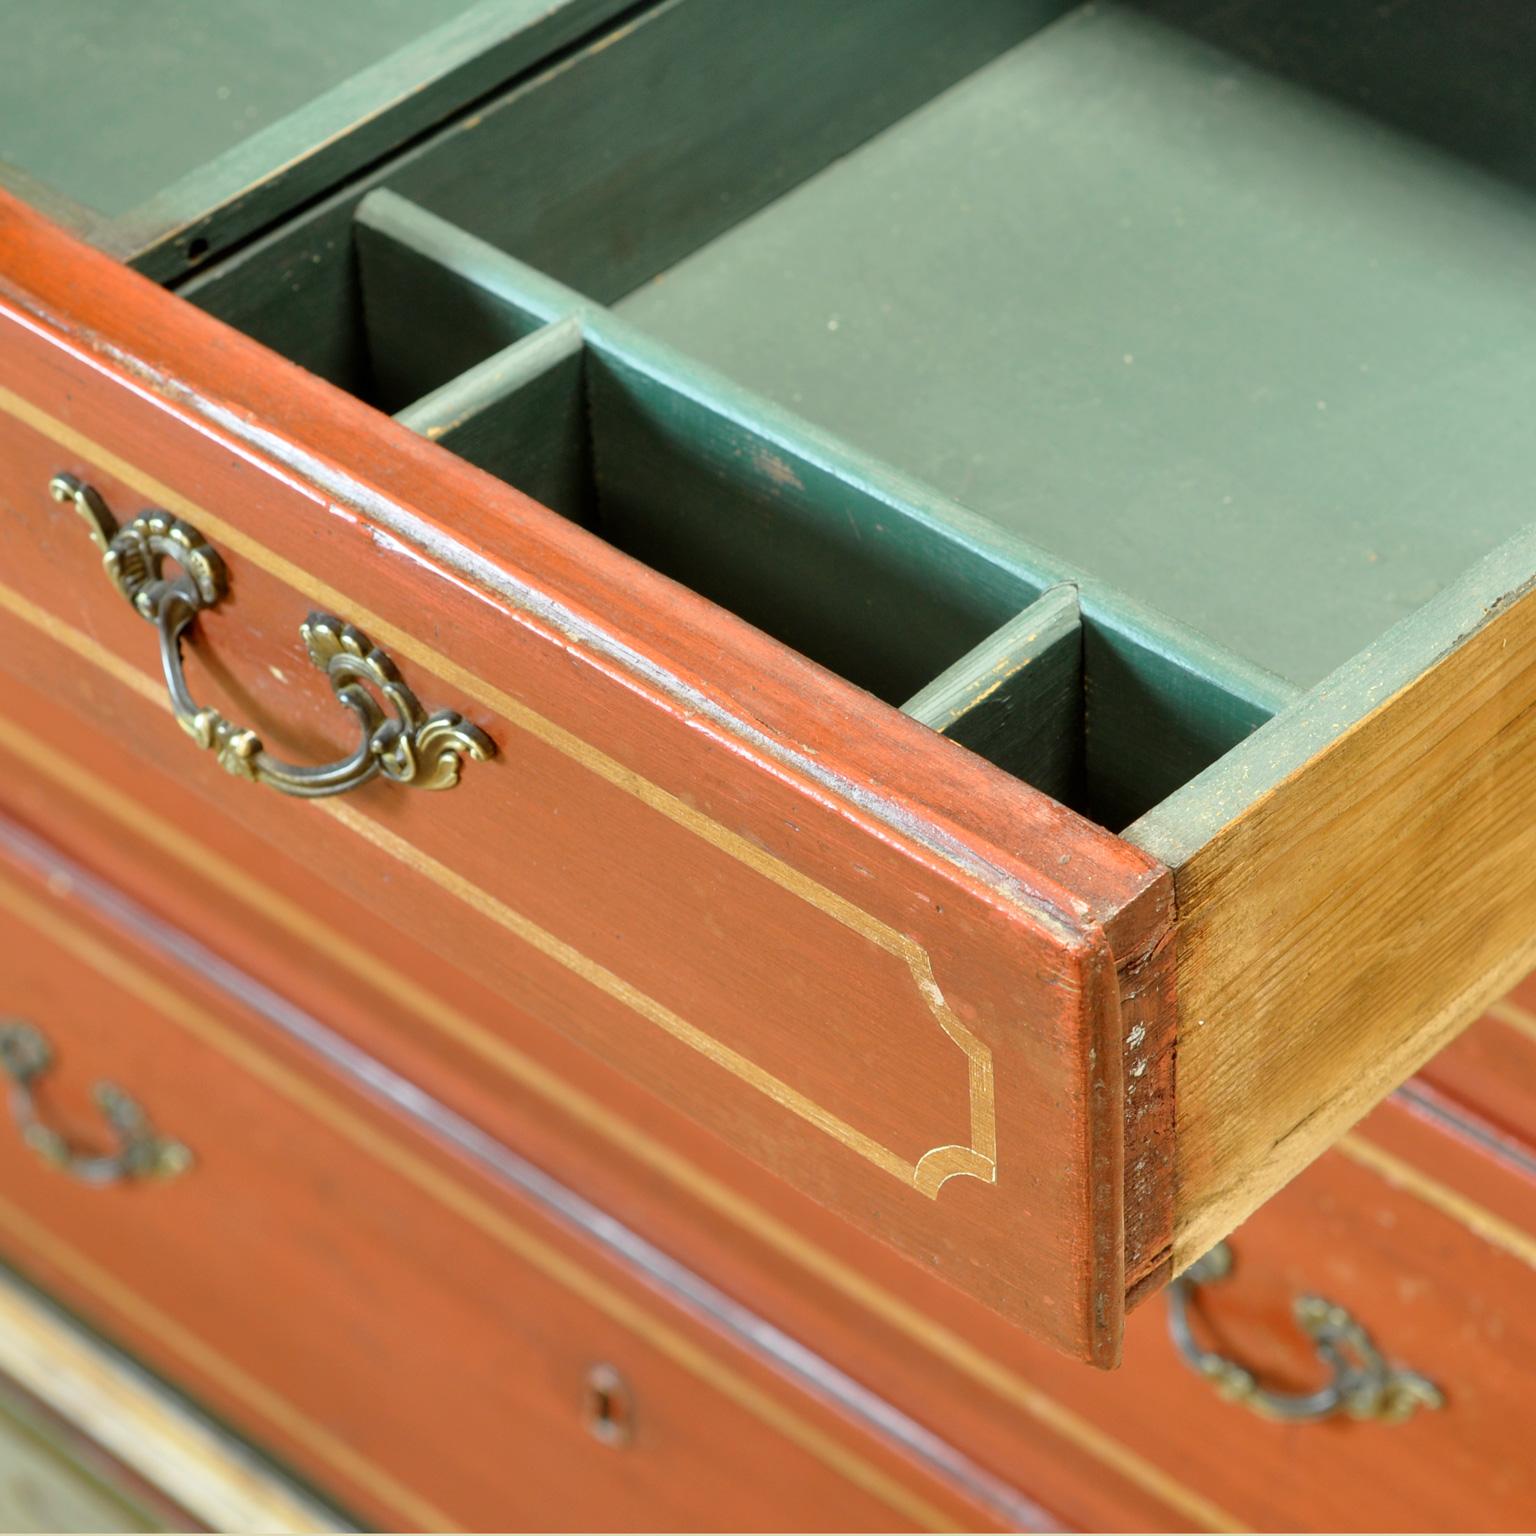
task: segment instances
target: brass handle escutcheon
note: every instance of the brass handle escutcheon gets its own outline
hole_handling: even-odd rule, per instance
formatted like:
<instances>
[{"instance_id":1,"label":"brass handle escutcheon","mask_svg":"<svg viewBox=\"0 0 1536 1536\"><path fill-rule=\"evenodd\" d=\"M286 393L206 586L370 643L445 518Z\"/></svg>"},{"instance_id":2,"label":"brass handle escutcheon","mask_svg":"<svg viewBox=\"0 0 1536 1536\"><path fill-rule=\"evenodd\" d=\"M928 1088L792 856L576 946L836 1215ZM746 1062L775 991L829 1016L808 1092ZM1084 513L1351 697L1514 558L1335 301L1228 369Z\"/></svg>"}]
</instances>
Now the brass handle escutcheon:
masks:
<instances>
[{"instance_id":1,"label":"brass handle escutcheon","mask_svg":"<svg viewBox=\"0 0 1536 1536\"><path fill-rule=\"evenodd\" d=\"M1312 1394L1286 1394L1262 1387L1252 1373L1237 1362L1197 1343L1192 1326L1191 1299L1200 1287L1228 1276L1234 1264L1230 1247L1222 1242L1168 1285L1169 1331L1180 1354L1192 1368L1212 1382L1221 1397L1243 1404L1262 1417L1289 1422L1309 1422L1340 1416L1397 1424L1420 1408L1431 1410L1443 1407L1443 1395L1435 1384L1418 1373L1389 1365L1362 1325L1343 1308L1314 1295L1297 1296L1293 1304L1294 1317L1332 1373L1332 1381Z\"/></svg>"},{"instance_id":2,"label":"brass handle escutcheon","mask_svg":"<svg viewBox=\"0 0 1536 1536\"><path fill-rule=\"evenodd\" d=\"M46 1161L88 1185L108 1185L134 1180L172 1177L189 1169L193 1157L185 1145L157 1134L140 1105L112 1083L100 1082L95 1086L94 1096L117 1141L117 1151L103 1155L75 1150L64 1136L42 1122L36 1099L36 1085L52 1065L52 1051L39 1031L18 1019L0 1022L0 1069L10 1081L12 1110L25 1142Z\"/></svg>"},{"instance_id":3,"label":"brass handle escutcheon","mask_svg":"<svg viewBox=\"0 0 1536 1536\"><path fill-rule=\"evenodd\" d=\"M198 706L189 693L182 660L181 643L200 612L214 607L227 592L228 578L222 558L192 526L161 511L149 511L120 527L97 492L70 474L57 474L49 484L54 500L75 505L101 551L107 576L138 612L157 627L164 674L173 710L182 728L229 772L293 796L313 798L347 792L378 776L428 789L448 789L457 783L465 757L483 761L494 754L494 745L484 732L451 710L427 714L385 653L372 646L360 631L325 613L311 613L300 629L312 662L325 674L340 702L355 714L361 727L361 742L349 757L322 766L297 766L271 756L254 731L237 726L213 709Z\"/></svg>"}]
</instances>

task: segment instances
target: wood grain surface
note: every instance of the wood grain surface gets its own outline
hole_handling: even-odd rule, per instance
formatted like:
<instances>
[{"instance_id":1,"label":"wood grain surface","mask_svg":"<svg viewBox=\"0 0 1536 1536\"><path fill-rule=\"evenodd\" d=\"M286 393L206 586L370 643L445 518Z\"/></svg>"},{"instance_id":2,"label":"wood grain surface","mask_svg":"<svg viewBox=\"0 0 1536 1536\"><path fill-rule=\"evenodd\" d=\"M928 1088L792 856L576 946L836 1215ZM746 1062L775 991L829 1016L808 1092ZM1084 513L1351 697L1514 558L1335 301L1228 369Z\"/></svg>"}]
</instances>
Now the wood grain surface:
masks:
<instances>
[{"instance_id":1,"label":"wood grain surface","mask_svg":"<svg viewBox=\"0 0 1536 1536\"><path fill-rule=\"evenodd\" d=\"M1532 967L1536 954L1536 598L1528 593L1533 550L1528 539L1489 559L1455 589L1253 738L1179 807L1166 807L1130 834L1177 864L1180 1014L1175 1265L1181 1269L1233 1228ZM1181 815L1193 848L1174 847Z\"/></svg>"}]
</instances>

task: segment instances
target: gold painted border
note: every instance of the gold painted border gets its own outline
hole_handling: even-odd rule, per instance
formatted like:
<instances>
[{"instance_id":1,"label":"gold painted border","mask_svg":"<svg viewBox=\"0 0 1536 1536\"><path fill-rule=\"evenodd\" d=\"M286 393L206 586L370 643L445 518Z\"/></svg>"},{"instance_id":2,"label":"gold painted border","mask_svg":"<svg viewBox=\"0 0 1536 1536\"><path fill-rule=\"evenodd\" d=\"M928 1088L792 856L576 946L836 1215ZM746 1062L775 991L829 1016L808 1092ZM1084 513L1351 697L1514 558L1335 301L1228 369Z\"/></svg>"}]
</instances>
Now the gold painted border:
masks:
<instances>
[{"instance_id":1,"label":"gold painted border","mask_svg":"<svg viewBox=\"0 0 1536 1536\"><path fill-rule=\"evenodd\" d=\"M490 1065L788 1259L956 1370L1028 1415L1144 1492L1185 1516L1192 1528L1242 1532L1242 1522L930 1317L891 1293L540 1063L488 1031L380 956L311 921L306 910L255 878L244 867L213 853L173 823L154 814L106 780L56 752L0 716L0 746L55 785L212 884L410 1013L431 1029L465 1046ZM1337 1151L1489 1244L1536 1270L1536 1238L1354 1131L1337 1143ZM1503 1001L1486 1011L1536 1039L1536 1015ZM161 685L119 662L152 702L161 702Z\"/></svg>"},{"instance_id":2,"label":"gold painted border","mask_svg":"<svg viewBox=\"0 0 1536 1536\"><path fill-rule=\"evenodd\" d=\"M1532 1044L1536 1044L1536 1014L1521 1006L1505 999L1491 1005L1486 1011L1501 1022Z\"/></svg>"},{"instance_id":3,"label":"gold painted border","mask_svg":"<svg viewBox=\"0 0 1536 1536\"><path fill-rule=\"evenodd\" d=\"M407 657L514 726L562 754L901 961L926 1007L966 1058L971 1118L970 1144L935 1146L911 1164L652 1000L637 1012L896 1178L934 1199L950 1177L969 1176L995 1184L997 1151L994 1077L991 1050L949 1009L933 973L931 958L923 946L621 763L265 546L228 522L10 390L0 387L0 410L66 450L96 464L149 501L192 523L207 537L277 578L320 608L340 613L397 657ZM631 1006L644 995L622 983L612 991L605 982L613 975L523 918L513 930L562 963L574 958L605 978L603 989ZM548 949L521 929L534 930L550 942Z\"/></svg>"},{"instance_id":4,"label":"gold painted border","mask_svg":"<svg viewBox=\"0 0 1536 1536\"><path fill-rule=\"evenodd\" d=\"M565 1114L570 1119L799 1267L881 1322L1181 1516L1192 1529L1239 1533L1247 1528L1236 1517L1038 1387L922 1309L903 1300L728 1185L453 1006L378 954L313 921L310 912L253 876L247 868L213 852L179 826L146 810L132 796L0 717L0 745L47 780L120 825L124 830L258 914L296 943L311 950ZM163 686L112 657L153 702L161 702Z\"/></svg>"},{"instance_id":5,"label":"gold painted border","mask_svg":"<svg viewBox=\"0 0 1536 1536\"><path fill-rule=\"evenodd\" d=\"M1488 1245L1496 1248L1536 1271L1536 1237L1525 1230L1357 1132L1349 1133L1334 1145L1346 1157L1374 1173L1385 1182L1420 1201Z\"/></svg>"},{"instance_id":6,"label":"gold painted border","mask_svg":"<svg viewBox=\"0 0 1536 1536\"><path fill-rule=\"evenodd\" d=\"M935 1146L913 1164L695 1025L487 891L339 799L311 801L308 809L328 816L387 855L427 879L531 947L789 1111L902 1182L934 1199L947 1178L964 1175L995 1183L995 1117L991 1052L949 1011L934 981L927 952L896 934L911 950L904 958L930 1010L967 1056L973 1144ZM160 711L171 710L164 685L5 584L0 582L0 608L114 679Z\"/></svg>"},{"instance_id":7,"label":"gold painted border","mask_svg":"<svg viewBox=\"0 0 1536 1536\"><path fill-rule=\"evenodd\" d=\"M430 1026L465 1044L513 1078L754 1236L931 1353L1189 1521L1191 1528L1240 1533L1247 1528L1237 1518L930 1316L874 1282L644 1131L613 1116L606 1106L395 972L384 989ZM432 650L227 526L145 474L2 388L0 407L64 447L75 447L151 501L180 502L205 533L212 531L278 576L317 602L356 615L372 636L500 712L492 689ZM388 972L380 958L314 928L306 915L301 930L282 921L286 898L257 886L245 870L229 866L230 892L374 986ZM35 610L44 622L37 627L147 700L164 707L164 685L73 630L59 634L54 616ZM717 825L656 786L605 758L619 777L608 780L634 793L646 786L663 800L652 807L713 842L694 821ZM996 1154L990 1053L970 1059L973 1117L983 1103L990 1113L976 1144L991 1130L993 1160ZM718 830L741 846L723 849L757 867L759 861L797 873L725 828ZM148 836L144 813L124 797L127 815L113 815L132 831ZM35 765L55 777L69 766L49 756ZM109 814L114 812L81 789L80 782L68 786ZM956 1018L961 1039L987 1050ZM198 847L196 867L207 874L209 855ZM179 830L164 822L162 832L179 838Z\"/></svg>"},{"instance_id":8,"label":"gold painted border","mask_svg":"<svg viewBox=\"0 0 1536 1536\"><path fill-rule=\"evenodd\" d=\"M872 1497L926 1530L960 1530L950 1515L816 1426L665 1320L502 1211L498 1206L379 1128L325 1090L288 1067L107 942L0 875L0 909L35 930L109 983L225 1058L233 1066L349 1142L356 1149L562 1287ZM284 1401L247 1376L240 1384L248 1400L252 1386L264 1393L269 1406ZM311 1425L286 1403L292 1427ZM232 1371L237 1369L210 1350L207 1354Z\"/></svg>"}]
</instances>

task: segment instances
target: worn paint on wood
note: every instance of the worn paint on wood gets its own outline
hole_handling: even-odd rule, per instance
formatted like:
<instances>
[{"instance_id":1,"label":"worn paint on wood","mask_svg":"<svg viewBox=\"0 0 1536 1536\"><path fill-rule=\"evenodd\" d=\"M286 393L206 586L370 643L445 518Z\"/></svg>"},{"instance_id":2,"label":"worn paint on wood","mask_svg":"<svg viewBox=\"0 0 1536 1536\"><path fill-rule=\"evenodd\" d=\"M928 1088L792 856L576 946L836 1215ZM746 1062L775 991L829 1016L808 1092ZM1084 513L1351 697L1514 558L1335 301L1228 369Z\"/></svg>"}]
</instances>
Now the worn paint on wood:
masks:
<instances>
[{"instance_id":1,"label":"worn paint on wood","mask_svg":"<svg viewBox=\"0 0 1536 1536\"><path fill-rule=\"evenodd\" d=\"M1215 1503L1073 1407L1062 1391L1084 1373L1062 1358L1063 1371L1041 1370L1052 1351L761 1167L602 1061L446 963L409 930L383 922L360 902L344 866L320 875L237 818L202 801L195 825L186 824L186 790L160 763L129 753L111 780L95 766L111 759L110 738L58 701L11 683L0 723L0 797L21 821L44 827L66 852L169 918L195 909L205 942L248 974L261 977L426 1091L644 1233L675 1257L838 1363L885 1398L1022 1487L1059 1486L1070 1468L1060 1523L1087 1529L1122 1529L1152 1520L1180 1528L1227 1529L1235 1523ZM1127 1279L1140 1273L1136 1210L1127 1219ZM1146 1057L1131 1053L1127 1080L1144 1083L1134 1069ZM1169 1206L1141 1199L1166 1224Z\"/></svg>"}]
</instances>

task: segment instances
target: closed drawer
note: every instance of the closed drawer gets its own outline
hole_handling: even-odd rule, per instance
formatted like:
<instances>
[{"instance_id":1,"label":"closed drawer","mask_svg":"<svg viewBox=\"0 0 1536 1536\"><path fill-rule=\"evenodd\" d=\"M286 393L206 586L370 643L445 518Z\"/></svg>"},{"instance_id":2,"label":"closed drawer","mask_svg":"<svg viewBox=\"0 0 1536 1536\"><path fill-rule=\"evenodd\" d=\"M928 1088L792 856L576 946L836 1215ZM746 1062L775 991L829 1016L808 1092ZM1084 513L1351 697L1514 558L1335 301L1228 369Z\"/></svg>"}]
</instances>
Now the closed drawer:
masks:
<instances>
[{"instance_id":1,"label":"closed drawer","mask_svg":"<svg viewBox=\"0 0 1536 1536\"><path fill-rule=\"evenodd\" d=\"M1360 525L1416 574L1391 584L1353 547L1312 558L1342 519L1300 512L1375 480L1330 436L1326 492L1274 492L1278 465L1312 465L1326 395L1303 403L1271 380L1319 281L1362 328L1361 355L1401 335L1360 266L1326 261L1251 303L1249 177L1229 165L1195 229L1218 233L1216 304L1189 312L1222 339L1235 303L1256 323L1215 383L1141 372L1123 340L1094 350L1084 409L1122 398L1103 497L1064 470L1029 478L1064 443L1035 410L1076 354L1032 384L1003 346L996 390L960 355L927 418L907 388L861 424L840 409L905 376L865 350L906 322L875 320L844 350L836 305L807 329L783 321L776 242L834 228L839 249L895 259L889 314L930 314L921 242L881 238L888 187L949 189L952 172L997 174L963 152L967 126L1051 97L1123 104L1122 67L1183 123L1154 172L1204 160L1213 120L1180 116L1276 26L1262 5L1223 21L1213 51L1164 54L1117 11L1030 33L1060 7L967 6L964 44L938 74L997 60L857 154L839 158L882 123L834 112L865 23L849 12L810 104L798 69L765 68L761 9L667 0L439 131L184 286L200 313L6 204L1 365L5 663L306 862L472 979L594 1052L798 1189L1030 1332L1099 1365L1118 1358L1124 1310L1264 1202L1532 961L1532 553L1501 486L1478 481L1491 512L1467 541L1437 505L1405 531L1398 496L1374 497ZM93 509L102 541L155 516L193 528L222 561L165 641L177 711L237 776L176 737L151 629L101 574L77 509ZM1206 388L1193 459L1241 465L1232 492L1201 475L1197 500L1254 537L1209 545L1177 462L1144 503L1141 448L1170 440L1159 406ZM993 505L961 506L903 475L992 462L983 448L949 451L946 422L977 419L1013 454L1025 419L1043 436ZM1034 130L1007 136L1028 162L964 206L994 209L1036 184L1051 200L1040 259L1071 269L1081 225ZM1506 401L1504 331L1472 303L1437 333L1449 376L1475 375ZM774 323L739 354L778 406L708 371L712 327L758 311L720 282L747 271ZM1312 360L1371 423L1398 421L1395 377L1333 351ZM1122 158L1072 110L1049 114L1087 188L1126 190ZM1408 292L1437 272L1385 209L1364 234ZM1294 122L1261 91L1228 101L1236 142L1288 144ZM924 72L925 32L901 29L898 113L946 83ZM966 268L1023 331L1063 333L1013 281ZM790 373L816 372L817 417L861 448L787 415L776 340ZM968 280L947 281L936 345L973 332ZM1332 118L1364 186L1408 185ZM1503 259L1523 247L1473 187L1476 227ZM1500 459L1453 444L1437 462L1448 486ZM1207 265L1175 232L1159 257L1170 284ZM226 316L329 378L322 383L208 317ZM1253 620L1272 564L1282 593L1261 644ZM1087 572L1023 539L1025 529L1093 558ZM356 789L305 808L248 778L303 791ZM697 72L743 87L691 96ZM741 143L774 170L741 178Z\"/></svg>"},{"instance_id":2,"label":"closed drawer","mask_svg":"<svg viewBox=\"0 0 1536 1536\"><path fill-rule=\"evenodd\" d=\"M1314 1423L1275 1422L1221 1396L1179 1356L1170 1337L1165 1302L1138 1310L1128 1328L1124 1369L1112 1377L1070 1376L1042 1355L1024 1366L1037 1388L1060 1395L1104 1433L1159 1468L1169 1487L1206 1500L1205 1521L1258 1530L1523 1530L1536 1512L1536 1471L1526 1445L1536 1397L1536 1163L1528 1138L1492 1146L1482 1128L1421 1077L1373 1114L1230 1238L1231 1274L1198 1287L1191 1305L1196 1342L1250 1371L1264 1390L1295 1398L1324 1388L1334 1374L1296 1320L1297 1298L1313 1294L1347 1309L1391 1366L1423 1375L1442 1393L1443 1403L1394 1423L1338 1416ZM1510 1032L1495 1016L1474 1024L1452 1052L1467 1061L1502 1052ZM1036 1494L1056 1509L1072 1509L1077 1496L1069 1482L1046 1474L1033 1483ZM1523 1097L1527 1119L1536 1103L1536 1078L1528 1062L1505 1082L1511 1102ZM1169 1529L1169 1516L1146 1504L1126 1524Z\"/></svg>"},{"instance_id":3,"label":"closed drawer","mask_svg":"<svg viewBox=\"0 0 1536 1536\"><path fill-rule=\"evenodd\" d=\"M185 790L163 767L134 756L111 758L109 738L77 714L17 684L0 714L0 812L40 831L67 857L171 923L192 913L205 949L272 987L431 1096L559 1178L653 1242L1006 1480L1025 1488L1078 1473L1048 1522L1097 1530L1168 1518L1198 1529L1222 1528L1222 1514L1196 1490L1170 1490L1156 1465L1145 1461L1128 1485L1116 1473L1137 1457L1067 1406L1087 1372L762 1169L645 1089L446 964L406 930L381 923L350 891L319 881L307 867L209 804L187 823Z\"/></svg>"},{"instance_id":4,"label":"closed drawer","mask_svg":"<svg viewBox=\"0 0 1536 1536\"><path fill-rule=\"evenodd\" d=\"M0 1243L6 1256L186 1390L372 1522L438 1528L914 1527L1018 1523L1028 1502L951 1487L894 1440L789 1381L769 1354L755 1355L705 1319L699 1292L679 1307L648 1277L578 1235L599 1220L582 1203L542 1204L517 1193L510 1153L501 1177L444 1147L347 1087L308 1050L242 1012L224 978L218 993L103 926L97 907L130 924L139 910L97 890L88 911L81 882L54 864L51 880L10 863L0 875L11 1074L27 1075L21 1052L46 1039L53 1060L12 1098L34 1145L6 1128ZM109 1131L96 1083L111 1080L149 1119Z\"/></svg>"}]
</instances>

